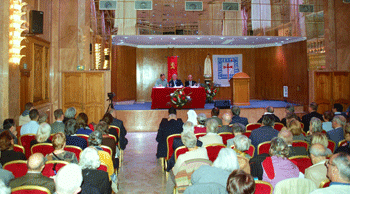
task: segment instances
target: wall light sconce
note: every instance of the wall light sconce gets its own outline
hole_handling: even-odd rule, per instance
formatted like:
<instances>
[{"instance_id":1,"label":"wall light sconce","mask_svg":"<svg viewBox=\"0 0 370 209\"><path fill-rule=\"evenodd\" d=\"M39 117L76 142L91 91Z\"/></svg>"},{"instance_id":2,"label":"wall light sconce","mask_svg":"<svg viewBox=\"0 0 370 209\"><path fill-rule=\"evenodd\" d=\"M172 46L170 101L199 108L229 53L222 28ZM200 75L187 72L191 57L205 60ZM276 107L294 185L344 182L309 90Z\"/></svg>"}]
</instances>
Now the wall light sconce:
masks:
<instances>
[{"instance_id":1,"label":"wall light sconce","mask_svg":"<svg viewBox=\"0 0 370 209\"><path fill-rule=\"evenodd\" d=\"M97 43L95 45L95 67L96 69L100 69L101 67L101 44Z\"/></svg>"},{"instance_id":2,"label":"wall light sconce","mask_svg":"<svg viewBox=\"0 0 370 209\"><path fill-rule=\"evenodd\" d=\"M109 48L104 48L104 62L103 69L108 69L109 59Z\"/></svg>"},{"instance_id":3,"label":"wall light sconce","mask_svg":"<svg viewBox=\"0 0 370 209\"><path fill-rule=\"evenodd\" d=\"M22 57L26 56L24 55L20 55L20 50L26 46L21 46L21 44L22 40L26 38L25 37L21 37L21 33L26 29L22 28L22 24L26 22L25 20L22 20L22 16L26 14L25 12L22 12L22 7L28 4L21 1L23 0L11 0L10 3L10 14L9 19L10 23L9 28L9 62L16 64L19 64Z\"/></svg>"}]
</instances>

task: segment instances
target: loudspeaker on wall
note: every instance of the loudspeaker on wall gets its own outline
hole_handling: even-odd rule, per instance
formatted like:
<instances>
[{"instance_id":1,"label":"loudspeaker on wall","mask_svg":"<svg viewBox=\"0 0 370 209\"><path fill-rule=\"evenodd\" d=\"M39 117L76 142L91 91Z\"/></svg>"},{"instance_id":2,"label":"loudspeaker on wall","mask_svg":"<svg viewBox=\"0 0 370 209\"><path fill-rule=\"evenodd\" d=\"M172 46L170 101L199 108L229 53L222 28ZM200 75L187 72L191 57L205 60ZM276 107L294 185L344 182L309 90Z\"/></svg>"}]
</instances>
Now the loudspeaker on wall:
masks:
<instances>
[{"instance_id":1,"label":"loudspeaker on wall","mask_svg":"<svg viewBox=\"0 0 370 209\"><path fill-rule=\"evenodd\" d=\"M29 32L32 34L43 34L43 12L41 11L31 10L30 12L30 16L29 21L30 19L30 25Z\"/></svg>"}]
</instances>

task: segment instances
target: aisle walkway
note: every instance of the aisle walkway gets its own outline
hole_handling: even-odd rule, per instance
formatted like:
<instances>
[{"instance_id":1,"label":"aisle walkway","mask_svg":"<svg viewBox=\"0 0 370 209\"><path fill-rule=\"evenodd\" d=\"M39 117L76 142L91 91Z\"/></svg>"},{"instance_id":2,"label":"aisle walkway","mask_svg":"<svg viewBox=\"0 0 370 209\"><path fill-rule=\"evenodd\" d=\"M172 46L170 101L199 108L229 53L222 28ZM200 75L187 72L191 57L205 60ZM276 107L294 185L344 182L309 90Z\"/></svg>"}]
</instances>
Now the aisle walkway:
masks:
<instances>
[{"instance_id":1,"label":"aisle walkway","mask_svg":"<svg viewBox=\"0 0 370 209\"><path fill-rule=\"evenodd\" d=\"M137 133L128 133L126 136L129 142L124 152L124 157L123 164L120 169L118 177L119 190L118 194L160 194L165 193L165 188L166 184L165 173L161 169L161 167L156 158L157 143L155 140L157 132L139 132Z\"/></svg>"}]
</instances>

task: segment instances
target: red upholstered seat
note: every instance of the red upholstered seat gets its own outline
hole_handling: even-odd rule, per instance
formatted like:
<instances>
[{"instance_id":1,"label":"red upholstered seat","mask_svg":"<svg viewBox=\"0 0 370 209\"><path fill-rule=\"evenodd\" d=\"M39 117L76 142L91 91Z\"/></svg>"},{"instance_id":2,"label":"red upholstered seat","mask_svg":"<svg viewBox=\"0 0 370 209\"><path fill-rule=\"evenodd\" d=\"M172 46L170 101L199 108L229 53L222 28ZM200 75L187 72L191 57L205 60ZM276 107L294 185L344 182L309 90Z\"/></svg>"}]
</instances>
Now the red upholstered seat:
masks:
<instances>
[{"instance_id":1,"label":"red upholstered seat","mask_svg":"<svg viewBox=\"0 0 370 209\"><path fill-rule=\"evenodd\" d=\"M301 122L300 122L302 130L303 128L304 130L304 124Z\"/></svg>"},{"instance_id":2,"label":"red upholstered seat","mask_svg":"<svg viewBox=\"0 0 370 209\"><path fill-rule=\"evenodd\" d=\"M256 129L262 126L262 124L260 123L249 123L251 124L247 124L246 129L247 131L251 131Z\"/></svg>"},{"instance_id":3,"label":"red upholstered seat","mask_svg":"<svg viewBox=\"0 0 370 209\"><path fill-rule=\"evenodd\" d=\"M79 160L80 154L82 151L82 149L80 147L71 145L65 145L67 146L63 149L66 151L68 151L73 153L76 155L78 162Z\"/></svg>"},{"instance_id":4,"label":"red upholstered seat","mask_svg":"<svg viewBox=\"0 0 370 209\"><path fill-rule=\"evenodd\" d=\"M109 128L112 128L116 130L117 131L117 135L120 136L120 128L116 126L112 125L110 125Z\"/></svg>"},{"instance_id":5,"label":"red upholstered seat","mask_svg":"<svg viewBox=\"0 0 370 209\"><path fill-rule=\"evenodd\" d=\"M168 136L166 140L167 144L167 157L166 155L165 160L169 160L173 154L174 153L173 146L173 142L175 138L181 138L181 134L173 134L169 136Z\"/></svg>"},{"instance_id":6,"label":"red upholstered seat","mask_svg":"<svg viewBox=\"0 0 370 209\"><path fill-rule=\"evenodd\" d=\"M284 126L284 124L277 122L275 122L274 125L274 129L279 130L277 131L281 131L281 130Z\"/></svg>"},{"instance_id":7,"label":"red upholstered seat","mask_svg":"<svg viewBox=\"0 0 370 209\"><path fill-rule=\"evenodd\" d=\"M271 142L269 141L265 141L267 142L263 142L258 145L257 150L257 154L259 155L265 153L269 154L267 153L269 153L269 148L270 150Z\"/></svg>"},{"instance_id":8,"label":"red upholstered seat","mask_svg":"<svg viewBox=\"0 0 370 209\"><path fill-rule=\"evenodd\" d=\"M246 136L249 138L251 135L251 131L250 130L245 132L242 134Z\"/></svg>"},{"instance_id":9,"label":"red upholstered seat","mask_svg":"<svg viewBox=\"0 0 370 209\"><path fill-rule=\"evenodd\" d=\"M197 138L197 140L201 137L206 135L206 133L198 133L196 134L195 134Z\"/></svg>"},{"instance_id":10,"label":"red upholstered seat","mask_svg":"<svg viewBox=\"0 0 370 209\"><path fill-rule=\"evenodd\" d=\"M115 140L116 145L118 145L118 141L116 137L117 136L111 135L113 134L108 134L109 137Z\"/></svg>"},{"instance_id":11,"label":"red upholstered seat","mask_svg":"<svg viewBox=\"0 0 370 209\"><path fill-rule=\"evenodd\" d=\"M293 147L305 147L307 151L308 149L308 143L302 140L294 140L292 144Z\"/></svg>"},{"instance_id":12,"label":"red upholstered seat","mask_svg":"<svg viewBox=\"0 0 370 209\"><path fill-rule=\"evenodd\" d=\"M243 152L250 155L252 159L254 156L255 147L252 145L250 145L249 149ZM234 149L235 149L235 145L233 145L229 148Z\"/></svg>"},{"instance_id":13,"label":"red upholstered seat","mask_svg":"<svg viewBox=\"0 0 370 209\"><path fill-rule=\"evenodd\" d=\"M31 154L38 153L42 153L45 157L48 154L52 153L54 150L54 149L51 143L40 143L33 145L31 149Z\"/></svg>"},{"instance_id":14,"label":"red upholstered seat","mask_svg":"<svg viewBox=\"0 0 370 209\"><path fill-rule=\"evenodd\" d=\"M110 154L112 158L112 151L110 147L104 145L100 145L100 146L103 150L104 151L108 152L109 154L109 156Z\"/></svg>"},{"instance_id":15,"label":"red upholstered seat","mask_svg":"<svg viewBox=\"0 0 370 209\"><path fill-rule=\"evenodd\" d=\"M69 163L65 161L53 160L51 161L47 161L45 164L45 166L42 172L42 176L43 175L50 178L51 176L55 176L59 169L60 169ZM55 163L55 168L54 166Z\"/></svg>"},{"instance_id":16,"label":"red upholstered seat","mask_svg":"<svg viewBox=\"0 0 370 209\"><path fill-rule=\"evenodd\" d=\"M25 148L23 146L16 144L14 144L13 149L15 152L23 152L21 153L25 154Z\"/></svg>"},{"instance_id":17,"label":"red upholstered seat","mask_svg":"<svg viewBox=\"0 0 370 209\"><path fill-rule=\"evenodd\" d=\"M24 185L26 186L21 186L14 188L11 190L11 194L51 194L50 190L46 188L41 186L31 185Z\"/></svg>"},{"instance_id":18,"label":"red upholstered seat","mask_svg":"<svg viewBox=\"0 0 370 209\"><path fill-rule=\"evenodd\" d=\"M31 151L30 142L33 140L35 140L35 134L24 134L26 135L22 135L19 139L20 143L25 149L25 155L27 159L29 159L27 158L31 155Z\"/></svg>"},{"instance_id":19,"label":"red upholstered seat","mask_svg":"<svg viewBox=\"0 0 370 209\"><path fill-rule=\"evenodd\" d=\"M179 147L175 150L175 161L177 161L177 160L180 155L185 153L189 151L189 149L187 147L183 146Z\"/></svg>"},{"instance_id":20,"label":"red upholstered seat","mask_svg":"<svg viewBox=\"0 0 370 209\"><path fill-rule=\"evenodd\" d=\"M210 144L206 146L208 156L210 161L214 162L217 157L219 152L220 152L221 149L227 147L223 144Z\"/></svg>"},{"instance_id":21,"label":"red upholstered seat","mask_svg":"<svg viewBox=\"0 0 370 209\"><path fill-rule=\"evenodd\" d=\"M324 188L329 187L329 186L331 182L329 179L325 179L327 180L324 180L320 183L319 188Z\"/></svg>"},{"instance_id":22,"label":"red upholstered seat","mask_svg":"<svg viewBox=\"0 0 370 209\"><path fill-rule=\"evenodd\" d=\"M101 170L107 172L108 172L108 169L106 164L102 163L101 163L99 167L98 166L97 170Z\"/></svg>"},{"instance_id":23,"label":"red upholstered seat","mask_svg":"<svg viewBox=\"0 0 370 209\"><path fill-rule=\"evenodd\" d=\"M15 176L13 177L17 178L21 177L27 174L28 169L27 165L27 161L23 160L15 160L17 161L13 161L6 163L7 164L3 165L3 169L10 171Z\"/></svg>"},{"instance_id":24,"label":"red upholstered seat","mask_svg":"<svg viewBox=\"0 0 370 209\"><path fill-rule=\"evenodd\" d=\"M255 190L254 194L272 194L273 188L271 184L267 182L259 180L255 180Z\"/></svg>"},{"instance_id":25,"label":"red upholstered seat","mask_svg":"<svg viewBox=\"0 0 370 209\"><path fill-rule=\"evenodd\" d=\"M87 146L89 146L88 140L89 136L90 135L82 134L75 134L75 136L85 139L87 142Z\"/></svg>"},{"instance_id":26,"label":"red upholstered seat","mask_svg":"<svg viewBox=\"0 0 370 209\"><path fill-rule=\"evenodd\" d=\"M330 140L328 140L328 147L326 147L332 151L332 153L334 153L335 143L334 141Z\"/></svg>"},{"instance_id":27,"label":"red upholstered seat","mask_svg":"<svg viewBox=\"0 0 370 209\"><path fill-rule=\"evenodd\" d=\"M221 132L223 133L218 133L218 136L219 134L222 138L224 146L225 145L227 145L227 140L230 139L234 138L235 137L233 133L227 132Z\"/></svg>"},{"instance_id":28,"label":"red upholstered seat","mask_svg":"<svg viewBox=\"0 0 370 209\"><path fill-rule=\"evenodd\" d=\"M294 156L289 158L289 160L293 162L294 164L298 166L300 173L301 171L304 175L306 169L311 166L312 166L312 164L311 159L307 156L299 155L301 156Z\"/></svg>"},{"instance_id":29,"label":"red upholstered seat","mask_svg":"<svg viewBox=\"0 0 370 209\"><path fill-rule=\"evenodd\" d=\"M347 144L347 141L345 140L343 140L338 143L338 147L339 147L343 146Z\"/></svg>"}]
</instances>

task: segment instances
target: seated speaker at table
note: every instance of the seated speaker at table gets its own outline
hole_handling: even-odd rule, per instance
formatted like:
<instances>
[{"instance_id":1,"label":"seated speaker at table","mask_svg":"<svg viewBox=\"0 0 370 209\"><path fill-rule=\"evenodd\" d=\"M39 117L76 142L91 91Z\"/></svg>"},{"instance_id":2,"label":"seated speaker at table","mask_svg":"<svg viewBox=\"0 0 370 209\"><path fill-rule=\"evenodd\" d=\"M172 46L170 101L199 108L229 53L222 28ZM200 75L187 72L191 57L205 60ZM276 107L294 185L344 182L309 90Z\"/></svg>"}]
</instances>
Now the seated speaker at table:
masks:
<instances>
[{"instance_id":1,"label":"seated speaker at table","mask_svg":"<svg viewBox=\"0 0 370 209\"><path fill-rule=\"evenodd\" d=\"M192 75L189 75L188 77L188 81L185 81L185 87L192 86L196 86L197 84L194 80L193 82L193 78Z\"/></svg>"},{"instance_id":2,"label":"seated speaker at table","mask_svg":"<svg viewBox=\"0 0 370 209\"><path fill-rule=\"evenodd\" d=\"M166 77L165 74L161 74L159 79L157 79L155 83L155 87L168 87L167 79L164 77Z\"/></svg>"},{"instance_id":3,"label":"seated speaker at table","mask_svg":"<svg viewBox=\"0 0 370 209\"><path fill-rule=\"evenodd\" d=\"M182 81L178 79L177 78L177 74L173 74L172 77L171 81L169 81L169 87L182 87L183 85Z\"/></svg>"}]
</instances>

